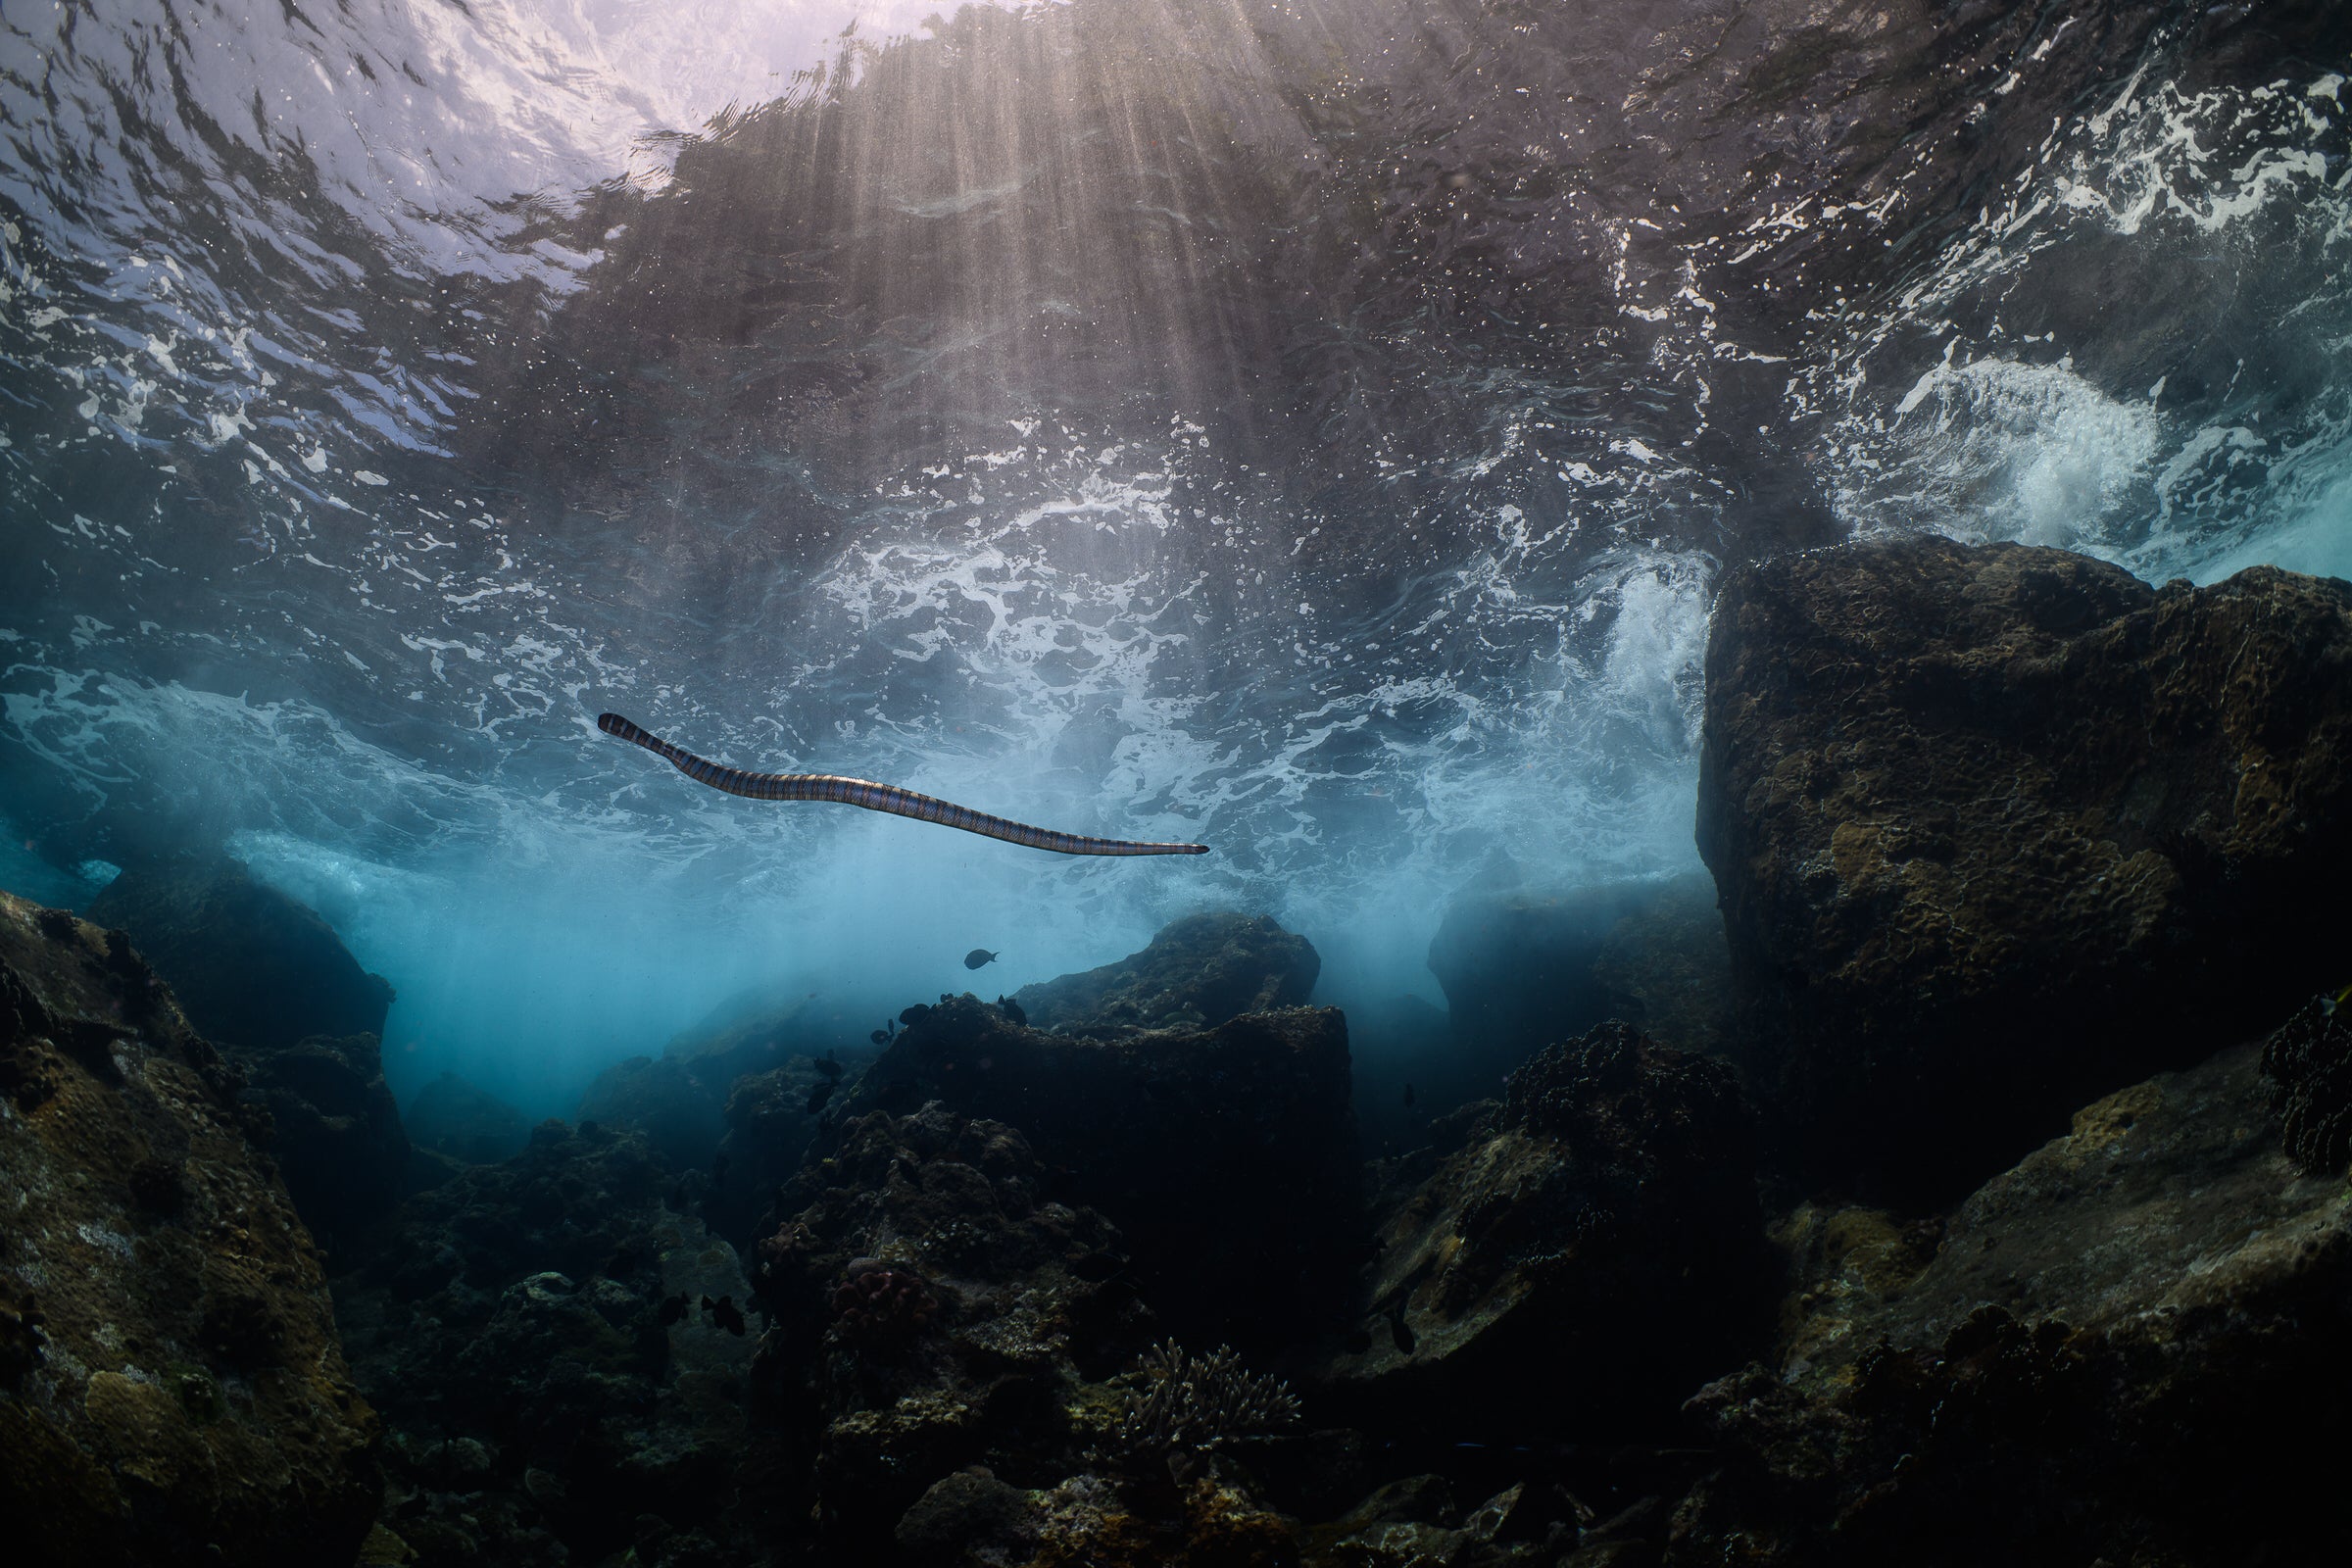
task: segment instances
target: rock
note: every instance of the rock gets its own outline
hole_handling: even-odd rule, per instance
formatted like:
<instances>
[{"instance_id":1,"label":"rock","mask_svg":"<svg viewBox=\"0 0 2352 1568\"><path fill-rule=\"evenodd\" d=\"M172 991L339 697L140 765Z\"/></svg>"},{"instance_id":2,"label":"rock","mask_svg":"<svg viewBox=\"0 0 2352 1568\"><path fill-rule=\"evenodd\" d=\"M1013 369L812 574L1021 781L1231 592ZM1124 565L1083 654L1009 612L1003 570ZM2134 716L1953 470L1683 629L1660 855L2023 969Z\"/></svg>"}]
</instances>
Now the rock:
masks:
<instances>
[{"instance_id":1,"label":"rock","mask_svg":"<svg viewBox=\"0 0 2352 1568\"><path fill-rule=\"evenodd\" d=\"M867 1560L896 1527L922 1546L1005 1528L946 1517L952 1505L1006 1499L992 1488L959 1481L917 1510L918 1499L967 1467L1045 1478L1069 1473L1111 1421L1107 1400L1084 1397L1087 1375L1108 1376L1139 1351L1150 1334L1117 1234L1101 1214L1044 1197L1045 1168L1017 1130L932 1103L906 1117L872 1110L848 1120L831 1154L807 1166L784 1196L785 1216L759 1250L758 1292L777 1327L761 1344L762 1377L808 1436L817 1515L847 1560ZM878 1322L869 1307L882 1295L920 1306Z\"/></svg>"},{"instance_id":2,"label":"rock","mask_svg":"<svg viewBox=\"0 0 2352 1568\"><path fill-rule=\"evenodd\" d=\"M338 1316L360 1384L372 1393L391 1432L387 1525L427 1559L597 1560L647 1536L708 1537L738 1552L770 1526L745 1471L764 1453L743 1411L755 1343L701 1302L749 1303L752 1294L732 1249L694 1218L663 1206L664 1169L640 1136L549 1123L510 1162L468 1168L434 1190L408 1198L335 1288Z\"/></svg>"},{"instance_id":3,"label":"rock","mask_svg":"<svg viewBox=\"0 0 2352 1568\"><path fill-rule=\"evenodd\" d=\"M820 1128L823 1102L847 1098L847 1081L832 1077L808 1055L796 1055L781 1067L738 1077L728 1093L722 1116L725 1129L701 1208L708 1222L741 1246L748 1247L777 1189L792 1179Z\"/></svg>"},{"instance_id":4,"label":"rock","mask_svg":"<svg viewBox=\"0 0 2352 1568\"><path fill-rule=\"evenodd\" d=\"M661 1057L634 1056L606 1069L591 1085L578 1106L577 1120L640 1130L673 1167L683 1172L711 1166L728 1128L724 1113L734 1085L745 1076L776 1070L797 1057L807 1063L838 1030L832 1019L803 1001L718 1017L670 1041ZM733 1153L772 1164L783 1156L762 1149L740 1147ZM795 1162L806 1143L805 1133L788 1154ZM772 1124L763 1129L790 1138L784 1129Z\"/></svg>"},{"instance_id":5,"label":"rock","mask_svg":"<svg viewBox=\"0 0 2352 1568\"><path fill-rule=\"evenodd\" d=\"M404 1127L413 1144L466 1163L491 1165L521 1152L528 1140L528 1126L520 1109L455 1073L446 1070L416 1094L404 1115Z\"/></svg>"},{"instance_id":6,"label":"rock","mask_svg":"<svg viewBox=\"0 0 2352 1568\"><path fill-rule=\"evenodd\" d=\"M1612 1018L1632 1023L1661 1043L1695 1052L1720 1049L1730 989L1728 958L1712 883L1704 874L1555 890L1523 886L1508 867L1494 867L1447 907L1427 958L1448 999L1454 1049L1443 1074L1429 1074L1433 1112L1500 1091L1503 1077L1536 1048L1580 1036Z\"/></svg>"},{"instance_id":7,"label":"rock","mask_svg":"<svg viewBox=\"0 0 2352 1568\"><path fill-rule=\"evenodd\" d=\"M1021 988L1012 998L1035 1028L1104 1036L1146 1028L1211 1027L1242 1015L1300 1006L1310 999L1321 958L1305 939L1283 930L1272 919L1232 913L1204 913L1182 918L1164 927L1146 949L1114 963Z\"/></svg>"},{"instance_id":8,"label":"rock","mask_svg":"<svg viewBox=\"0 0 2352 1568\"><path fill-rule=\"evenodd\" d=\"M12 1547L23 1561L139 1565L220 1561L286 1565L351 1560L368 1532L378 1499L377 1425L343 1363L318 1257L273 1168L251 1145L237 1072L192 1028L168 990L120 935L0 894L0 1200L8 1207L0 1242L0 1498Z\"/></svg>"},{"instance_id":9,"label":"rock","mask_svg":"<svg viewBox=\"0 0 2352 1568\"><path fill-rule=\"evenodd\" d=\"M1847 1229L1859 1246L1810 1253L1785 1324L1779 1375L1758 1366L1704 1391L1691 1409L1723 1464L1678 1507L1667 1562L1714 1562L1737 1541L1740 1560L1759 1563L2083 1561L2208 1563L2304 1560L2314 1543L2352 1540L2352 1507L2338 1484L2352 1430L2341 1401L2309 1397L2352 1376L2352 1194L2340 1177L2303 1176L2278 1148L2279 1122L2250 1046L2116 1093L2079 1112L2072 1129L1961 1203L1927 1258L1869 1218ZM1797 1229L1826 1231L1836 1216Z\"/></svg>"},{"instance_id":10,"label":"rock","mask_svg":"<svg viewBox=\"0 0 2352 1568\"><path fill-rule=\"evenodd\" d=\"M1755 1185L1750 1116L1726 1063L1658 1047L1622 1024L1605 1024L1579 1041L1543 1052L1512 1079L1505 1104L1386 1222L1358 1338L1324 1368L1322 1390L1358 1423L1496 1443L1661 1429L1690 1391L1750 1354L1761 1340L1776 1271L1764 1246Z\"/></svg>"},{"instance_id":11,"label":"rock","mask_svg":"<svg viewBox=\"0 0 2352 1568\"><path fill-rule=\"evenodd\" d=\"M2352 585L2256 567L2210 588L2150 588L2115 567L2058 551L1916 537L1844 546L1738 567L1724 579L1707 654L1697 843L1721 889L1737 993L1794 1160L1921 1202L1967 1189L2062 1128L2073 1106L2221 1041L2264 1033L2341 967L2341 932L2308 912L2332 906L2352 858Z\"/></svg>"},{"instance_id":12,"label":"rock","mask_svg":"<svg viewBox=\"0 0 2352 1568\"><path fill-rule=\"evenodd\" d=\"M195 1028L217 1043L270 1052L287 1049L312 1036L340 1039L361 1033L381 1037L394 990L382 977L366 973L325 921L302 903L252 878L243 863L223 858L134 865L100 892L87 908L88 919L126 931L133 946L172 987Z\"/></svg>"},{"instance_id":13,"label":"rock","mask_svg":"<svg viewBox=\"0 0 2352 1568\"><path fill-rule=\"evenodd\" d=\"M2277 1086L2282 1115L2284 1146L2289 1155L2303 1170L2315 1174L2341 1173L2352 1160L2352 1015L2343 1008L2347 992L2311 1001L2267 1040L2263 1051L2262 1070Z\"/></svg>"},{"instance_id":14,"label":"rock","mask_svg":"<svg viewBox=\"0 0 2352 1568\"><path fill-rule=\"evenodd\" d=\"M1294 1343L1340 1307L1347 1288L1346 1251L1360 1230L1360 1170L1351 1108L1345 1020L1333 1009L1298 1008L1235 1017L1210 1028L1131 1032L1114 1039L1075 1038L1012 1024L998 1008L967 997L944 999L899 1034L848 1102L852 1114L878 1107L903 1114L934 1099L961 1113L1017 1126L1049 1170L1048 1191L1065 1201L1100 1208L1128 1237L1146 1292L1177 1337L1209 1345L1229 1340L1246 1350Z\"/></svg>"},{"instance_id":15,"label":"rock","mask_svg":"<svg viewBox=\"0 0 2352 1568\"><path fill-rule=\"evenodd\" d=\"M280 1052L236 1054L248 1067L252 1087L246 1092L268 1107L271 1122L270 1147L304 1222L331 1252L345 1238L387 1213L405 1190L411 1157L410 1142L383 1075L377 1036L363 1034L338 1039L312 1037Z\"/></svg>"}]
</instances>

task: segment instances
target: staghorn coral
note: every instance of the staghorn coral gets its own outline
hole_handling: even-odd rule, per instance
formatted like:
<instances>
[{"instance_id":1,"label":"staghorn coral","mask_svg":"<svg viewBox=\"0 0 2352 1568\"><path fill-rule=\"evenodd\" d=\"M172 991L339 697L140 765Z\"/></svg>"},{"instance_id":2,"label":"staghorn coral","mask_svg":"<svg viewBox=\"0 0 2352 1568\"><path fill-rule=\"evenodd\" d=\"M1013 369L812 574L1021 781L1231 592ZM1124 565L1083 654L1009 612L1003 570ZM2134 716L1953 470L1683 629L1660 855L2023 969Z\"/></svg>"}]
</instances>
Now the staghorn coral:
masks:
<instances>
[{"instance_id":1,"label":"staghorn coral","mask_svg":"<svg viewBox=\"0 0 2352 1568\"><path fill-rule=\"evenodd\" d=\"M1261 1436L1296 1423L1299 1414L1298 1401L1285 1384L1271 1377L1249 1375L1229 1346L1202 1356L1190 1355L1172 1340L1147 1350L1137 1366L1145 1385L1130 1395L1113 1433L1118 1450L1131 1457L1214 1448L1240 1439Z\"/></svg>"},{"instance_id":2,"label":"staghorn coral","mask_svg":"<svg viewBox=\"0 0 2352 1568\"><path fill-rule=\"evenodd\" d=\"M2262 1072L2277 1083L2286 1153L2302 1168L2318 1176L2341 1173L2352 1160L2352 1013L2343 1005L2352 989L2342 995L2314 999L2265 1041L2261 1062Z\"/></svg>"},{"instance_id":3,"label":"staghorn coral","mask_svg":"<svg viewBox=\"0 0 2352 1568\"><path fill-rule=\"evenodd\" d=\"M903 1346L920 1336L938 1314L939 1302L919 1274L907 1267L862 1256L849 1264L845 1279L833 1290L832 1302L842 1338L864 1348L884 1348Z\"/></svg>"}]
</instances>

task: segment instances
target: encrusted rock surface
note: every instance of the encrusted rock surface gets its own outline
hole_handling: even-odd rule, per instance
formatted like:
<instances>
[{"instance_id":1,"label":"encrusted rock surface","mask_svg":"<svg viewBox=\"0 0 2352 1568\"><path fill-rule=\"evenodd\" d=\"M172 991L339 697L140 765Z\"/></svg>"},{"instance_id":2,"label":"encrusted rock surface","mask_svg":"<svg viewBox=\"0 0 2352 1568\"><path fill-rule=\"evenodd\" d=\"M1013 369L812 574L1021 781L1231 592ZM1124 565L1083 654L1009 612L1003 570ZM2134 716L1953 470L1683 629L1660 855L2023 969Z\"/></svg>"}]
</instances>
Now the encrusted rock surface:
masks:
<instances>
[{"instance_id":1,"label":"encrusted rock surface","mask_svg":"<svg viewBox=\"0 0 2352 1568\"><path fill-rule=\"evenodd\" d=\"M1710 631L1697 841L1721 890L1740 1002L1788 1129L1787 1150L1818 1169L1931 1198L1964 1191L2053 1133L2085 1099L2192 1056L2215 1040L2264 1033L2341 967L2341 931L2309 913L2336 904L2352 861L2352 584L2256 567L2210 588L2149 587L2113 566L2059 551L1912 538L1834 548L1738 567L1726 577Z\"/></svg>"},{"instance_id":2,"label":"encrusted rock surface","mask_svg":"<svg viewBox=\"0 0 2352 1568\"><path fill-rule=\"evenodd\" d=\"M164 985L119 935L0 894L0 1509L17 1561L89 1564L350 1562L377 1504L376 1421L344 1366L318 1256L270 1162L252 1146L238 1073L191 1027Z\"/></svg>"},{"instance_id":3,"label":"encrusted rock surface","mask_svg":"<svg viewBox=\"0 0 2352 1568\"><path fill-rule=\"evenodd\" d=\"M1816 1215L1788 1229L1799 1245L1799 1291L1785 1316L1781 1373L1756 1367L1705 1390L1690 1408L1721 1462L1677 1507L1666 1561L1784 1563L2129 1561L2161 1564L2289 1562L2352 1540L2352 1508L2339 1477L2352 1448L2352 1416L2330 1391L2352 1378L2352 1188L2300 1173L2279 1149L2279 1123L2250 1046L2116 1093L2079 1112L2072 1131L1987 1184L1952 1213L1933 1250L1870 1214ZM1806 1246L1842 1225L1846 1246Z\"/></svg>"},{"instance_id":4,"label":"encrusted rock surface","mask_svg":"<svg viewBox=\"0 0 2352 1568\"><path fill-rule=\"evenodd\" d=\"M2342 1173L2352 1161L2352 1011L2345 1007L2351 991L2312 1000L2264 1043L2262 1071L2275 1084L2282 1118L2282 1134L2287 1154L2304 1170L2317 1174Z\"/></svg>"},{"instance_id":5,"label":"encrusted rock surface","mask_svg":"<svg viewBox=\"0 0 2352 1568\"><path fill-rule=\"evenodd\" d=\"M1106 1036L1143 1029L1210 1027L1241 1015L1299 1006L1309 1001L1321 962L1311 944L1266 917L1222 912L1195 914L1170 923L1142 951L1110 964L1021 988L1013 998L1036 1028Z\"/></svg>"},{"instance_id":6,"label":"encrusted rock surface","mask_svg":"<svg viewBox=\"0 0 2352 1568\"><path fill-rule=\"evenodd\" d=\"M1755 1195L1751 1117L1726 1063L1658 1047L1623 1024L1610 1024L1540 1054L1511 1080L1509 1095L1386 1223L1355 1346L1329 1363L1326 1389L1366 1424L1394 1422L1399 1409L1479 1442L1551 1440L1604 1428L1659 1430L1692 1387L1743 1359L1761 1340L1774 1274Z\"/></svg>"},{"instance_id":7,"label":"encrusted rock surface","mask_svg":"<svg viewBox=\"0 0 2352 1568\"><path fill-rule=\"evenodd\" d=\"M905 1028L860 1083L849 1109L885 1108L904 1114L934 1099L961 1113L1016 1126L1049 1169L1048 1191L1065 1200L1100 1208L1127 1235L1148 1293L1174 1332L1189 1340L1231 1341L1247 1349L1296 1342L1341 1303L1348 1286L1345 1250L1360 1232L1360 1179L1345 1022L1335 1010L1298 1007L1232 1018L1211 1027L1130 1032L1108 1040L1066 1036L1014 1024L998 1008L968 997L944 999Z\"/></svg>"}]
</instances>

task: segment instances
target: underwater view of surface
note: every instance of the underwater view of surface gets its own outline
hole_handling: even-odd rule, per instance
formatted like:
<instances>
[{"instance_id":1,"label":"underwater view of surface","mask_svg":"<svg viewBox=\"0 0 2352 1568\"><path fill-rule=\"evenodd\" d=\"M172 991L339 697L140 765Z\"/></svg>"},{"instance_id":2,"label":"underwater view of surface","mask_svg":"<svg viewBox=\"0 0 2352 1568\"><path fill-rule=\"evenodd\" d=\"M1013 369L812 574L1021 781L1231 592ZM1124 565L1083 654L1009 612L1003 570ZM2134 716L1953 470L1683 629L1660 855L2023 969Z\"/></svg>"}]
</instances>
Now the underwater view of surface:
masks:
<instances>
[{"instance_id":1,"label":"underwater view of surface","mask_svg":"<svg viewBox=\"0 0 2352 1568\"><path fill-rule=\"evenodd\" d=\"M186 1001L192 990L108 895L230 858L391 985L380 1072L401 1107L455 1075L529 1122L607 1115L616 1063L789 1015L794 1114L814 1118L854 1069L967 990L1051 1032L1048 982L1135 955L1184 916L1239 910L1312 944L1298 995L1348 1017L1365 1153L1400 1154L1469 1095L1496 1093L1543 1022L1452 1078L1433 1057L1486 1027L1436 956L1487 895L1580 910L1725 879L1735 837L1702 821L1701 761L1779 801L1790 775L1709 760L1710 617L1732 577L1862 540L2034 545L2204 590L2253 566L2352 577L2352 8L2176 0L10 0L0 19L0 890L132 932ZM1208 847L1200 855L1058 855L902 815L726 794L598 726L608 712L725 767L867 779L1063 834ZM1430 1356L1416 1293L1433 1275L1391 1244L1348 1355ZM834 1269L845 1322L928 1325L934 1287L880 1247ZM662 1322L727 1326L728 1293L664 1273ZM1544 1441L1501 1418L1444 1436L1462 1464ZM1819 1243L1838 1258L1936 1246L1892 1222ZM1512 1540L1509 1507L1398 1564ZM1168 1323L1225 1324L1138 1263ZM620 1560L626 1523L565 1537L578 1560ZM1252 1305L1224 1330L1253 1353L1290 1345ZM1724 888L1733 947L1776 919ZM722 1224L748 1273L762 1194ZM801 1231L766 1224L758 1258L784 1271ZM1855 882L1850 832L1804 873ZM1234 1064L1211 1100L1279 1095ZM1788 1104L1832 1103L1795 1054Z\"/></svg>"}]
</instances>

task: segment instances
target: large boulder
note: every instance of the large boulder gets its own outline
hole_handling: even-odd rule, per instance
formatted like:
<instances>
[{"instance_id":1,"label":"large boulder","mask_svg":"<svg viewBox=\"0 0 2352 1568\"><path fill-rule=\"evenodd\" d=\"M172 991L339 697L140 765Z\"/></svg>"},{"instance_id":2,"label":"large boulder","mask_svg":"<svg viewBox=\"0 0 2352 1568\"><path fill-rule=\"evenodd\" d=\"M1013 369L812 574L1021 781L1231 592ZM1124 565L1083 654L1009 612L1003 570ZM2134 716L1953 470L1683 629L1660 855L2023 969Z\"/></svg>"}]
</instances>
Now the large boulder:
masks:
<instances>
[{"instance_id":1,"label":"large boulder","mask_svg":"<svg viewBox=\"0 0 2352 1568\"><path fill-rule=\"evenodd\" d=\"M1016 1024L1002 1010L966 995L918 1011L861 1081L848 1105L852 1113L878 1108L905 1115L928 1102L1017 1127L1050 1170L1049 1191L1065 1200L1099 1208L1125 1232L1150 1298L1180 1336L1256 1347L1292 1342L1339 1304L1347 1288L1345 1254L1361 1227L1360 1179L1345 1020L1333 1009L1294 1008L1230 1018L1212 1027L1127 1032L1109 1040L1061 1035Z\"/></svg>"},{"instance_id":2,"label":"large boulder","mask_svg":"<svg viewBox=\"0 0 2352 1568\"><path fill-rule=\"evenodd\" d=\"M302 902L253 879L243 863L220 857L133 865L98 894L85 912L93 922L126 931L134 948L170 983L195 1028L218 1044L268 1052L289 1048L310 1037L343 1038L365 1032L380 1037L394 994L389 982L363 969L325 921Z\"/></svg>"},{"instance_id":3,"label":"large boulder","mask_svg":"<svg viewBox=\"0 0 2352 1568\"><path fill-rule=\"evenodd\" d=\"M0 893L0 1509L17 1561L101 1565L227 1562L287 1565L353 1560L377 1507L376 1422L345 1367L318 1257L270 1162L255 1149L238 1074L191 1026L163 984L119 935Z\"/></svg>"},{"instance_id":4,"label":"large boulder","mask_svg":"<svg viewBox=\"0 0 2352 1568\"><path fill-rule=\"evenodd\" d=\"M1359 1331L1325 1371L1325 1392L1371 1426L1407 1428L1486 1444L1669 1429L1678 1402L1706 1379L1738 1365L1761 1344L1776 1271L1763 1241L1750 1114L1727 1063L1659 1046L1615 1022L1540 1054L1511 1079L1507 1099L1385 1221Z\"/></svg>"},{"instance_id":5,"label":"large boulder","mask_svg":"<svg viewBox=\"0 0 2352 1568\"><path fill-rule=\"evenodd\" d=\"M1037 1028L1103 1036L1149 1028L1210 1027L1242 1015L1303 1005L1311 995L1320 967L1319 955L1303 937L1284 930L1270 918L1226 912L1195 914L1169 923L1142 951L1107 965L1021 988L1012 999Z\"/></svg>"},{"instance_id":6,"label":"large boulder","mask_svg":"<svg viewBox=\"0 0 2352 1568\"><path fill-rule=\"evenodd\" d=\"M2308 1176L2285 1153L2279 1113L2250 1045L2118 1092L2079 1112L2071 1129L1960 1203L1936 1239L1866 1210L1802 1210L1783 1229L1799 1276L1784 1316L1777 1369L1755 1366L1705 1391L1690 1406L1714 1462L1676 1512L1666 1561L1774 1564L2058 1562L2202 1564L2307 1560L2320 1544L2352 1541L2352 1504L2339 1481L2352 1447L2352 1414L2326 1394L2352 1379L2352 1197L2339 1172Z\"/></svg>"},{"instance_id":7,"label":"large boulder","mask_svg":"<svg viewBox=\"0 0 2352 1568\"><path fill-rule=\"evenodd\" d=\"M1898 1197L1961 1192L2063 1126L2072 1106L2225 1041L2267 1031L2334 970L2345 948L2340 894L2352 862L2352 585L2257 567L2210 588L2149 587L2116 567L2054 550L1917 538L1857 544L1739 567L1725 578L1710 636L1696 836L1721 892L1741 1016L1786 1118L1787 1152L1822 1171L1878 1181Z\"/></svg>"}]
</instances>

